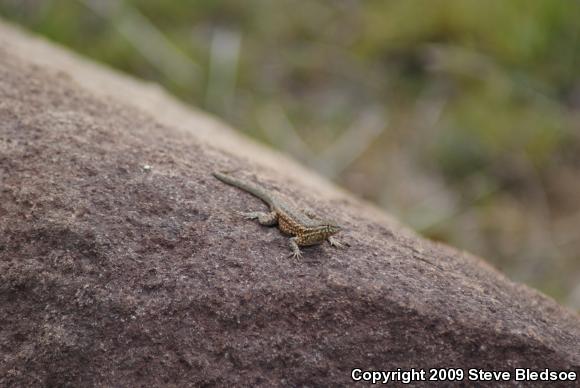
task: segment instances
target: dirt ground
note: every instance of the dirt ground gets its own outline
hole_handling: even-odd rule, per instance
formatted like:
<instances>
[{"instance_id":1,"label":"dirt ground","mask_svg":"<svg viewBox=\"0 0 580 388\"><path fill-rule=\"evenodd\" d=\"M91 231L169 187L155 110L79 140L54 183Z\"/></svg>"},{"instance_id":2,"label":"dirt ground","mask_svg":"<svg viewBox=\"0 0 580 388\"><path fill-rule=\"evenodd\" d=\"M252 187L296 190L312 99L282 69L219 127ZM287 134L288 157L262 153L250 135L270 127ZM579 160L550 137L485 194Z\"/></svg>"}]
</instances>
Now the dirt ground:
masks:
<instances>
[{"instance_id":1,"label":"dirt ground","mask_svg":"<svg viewBox=\"0 0 580 388\"><path fill-rule=\"evenodd\" d=\"M0 386L333 386L350 384L351 369L378 370L443 367L495 369L531 368L580 369L580 318L538 292L512 282L475 257L419 238L378 210L337 189L281 155L243 139L207 116L186 110L154 88L103 70L2 25L0 29L0 367ZM341 250L325 245L304 249L303 261L288 260L288 239L275 228L265 228L238 215L236 211L265 209L260 201L211 177L212 171L229 170L290 197L299 205L335 220L346 228L338 237L351 246Z\"/></svg>"}]
</instances>

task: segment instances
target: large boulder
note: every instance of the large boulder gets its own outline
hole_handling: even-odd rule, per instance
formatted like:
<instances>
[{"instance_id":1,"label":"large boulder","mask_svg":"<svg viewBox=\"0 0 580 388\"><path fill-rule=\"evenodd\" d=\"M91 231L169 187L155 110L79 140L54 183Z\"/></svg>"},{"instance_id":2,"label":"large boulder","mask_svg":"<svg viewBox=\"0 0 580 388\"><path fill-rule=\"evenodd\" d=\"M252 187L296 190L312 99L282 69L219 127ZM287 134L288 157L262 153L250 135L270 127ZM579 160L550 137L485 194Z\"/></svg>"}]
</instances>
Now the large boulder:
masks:
<instances>
[{"instance_id":1,"label":"large boulder","mask_svg":"<svg viewBox=\"0 0 580 388\"><path fill-rule=\"evenodd\" d=\"M339 190L285 156L255 144L203 114L184 107L156 88L114 73L0 23L0 386L310 386L350 384L353 377L370 377L363 371L427 370L431 368L462 368L464 384L469 385L468 368L509 371L512 378L502 384L517 385L513 369L578 371L580 364L580 318L544 295L521 284L514 283L476 257L418 237L375 208ZM305 248L302 261L288 259L288 240L277 229L263 227L238 215L237 211L265 209L260 201L211 177L215 170L229 170L286 195L299 205L336 220L347 229L338 236L351 246L341 250L328 245Z\"/></svg>"}]
</instances>

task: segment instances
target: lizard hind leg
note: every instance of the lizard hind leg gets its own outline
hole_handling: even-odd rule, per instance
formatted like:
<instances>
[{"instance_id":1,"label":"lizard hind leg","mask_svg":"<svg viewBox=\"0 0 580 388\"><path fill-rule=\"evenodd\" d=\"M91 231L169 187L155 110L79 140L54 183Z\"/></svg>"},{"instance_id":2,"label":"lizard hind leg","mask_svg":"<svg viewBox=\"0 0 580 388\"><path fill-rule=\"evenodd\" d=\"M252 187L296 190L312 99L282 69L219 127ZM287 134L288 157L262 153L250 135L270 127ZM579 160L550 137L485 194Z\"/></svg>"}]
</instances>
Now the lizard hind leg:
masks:
<instances>
[{"instance_id":1,"label":"lizard hind leg","mask_svg":"<svg viewBox=\"0 0 580 388\"><path fill-rule=\"evenodd\" d=\"M245 213L240 213L245 217L252 220L257 219L260 224L266 226L275 226L278 221L278 216L276 212L268 212L270 213L262 212L249 212Z\"/></svg>"}]
</instances>

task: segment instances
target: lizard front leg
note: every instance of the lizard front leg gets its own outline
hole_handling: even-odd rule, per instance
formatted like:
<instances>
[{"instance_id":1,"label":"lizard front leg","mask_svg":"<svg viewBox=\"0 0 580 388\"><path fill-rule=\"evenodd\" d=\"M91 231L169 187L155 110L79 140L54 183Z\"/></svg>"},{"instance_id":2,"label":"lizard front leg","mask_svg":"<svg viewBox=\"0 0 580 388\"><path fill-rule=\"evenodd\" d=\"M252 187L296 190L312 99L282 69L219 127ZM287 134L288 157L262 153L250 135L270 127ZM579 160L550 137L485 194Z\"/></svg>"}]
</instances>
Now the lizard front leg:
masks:
<instances>
[{"instance_id":1,"label":"lizard front leg","mask_svg":"<svg viewBox=\"0 0 580 388\"><path fill-rule=\"evenodd\" d=\"M275 226L278 222L278 217L277 213L273 211L268 213L264 212L252 212L240 213L245 217L252 220L257 219L260 224L264 226Z\"/></svg>"},{"instance_id":2,"label":"lizard front leg","mask_svg":"<svg viewBox=\"0 0 580 388\"><path fill-rule=\"evenodd\" d=\"M327 239L331 246L339 248L343 248L346 246L334 237L332 236L331 236Z\"/></svg>"},{"instance_id":3,"label":"lizard front leg","mask_svg":"<svg viewBox=\"0 0 580 388\"><path fill-rule=\"evenodd\" d=\"M297 242L297 237L290 238L290 242L289 244L292 251L292 252L289 256L289 257L293 257L295 259L301 259L302 257L302 253Z\"/></svg>"}]
</instances>

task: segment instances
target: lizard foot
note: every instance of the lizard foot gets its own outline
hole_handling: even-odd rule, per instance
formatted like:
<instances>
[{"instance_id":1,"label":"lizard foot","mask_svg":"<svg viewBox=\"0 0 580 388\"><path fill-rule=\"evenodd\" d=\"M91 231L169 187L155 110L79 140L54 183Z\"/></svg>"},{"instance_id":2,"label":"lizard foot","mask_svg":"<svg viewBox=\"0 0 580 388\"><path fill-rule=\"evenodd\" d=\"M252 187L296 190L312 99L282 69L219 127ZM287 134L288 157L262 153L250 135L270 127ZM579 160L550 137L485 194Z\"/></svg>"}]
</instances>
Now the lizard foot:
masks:
<instances>
[{"instance_id":1,"label":"lizard foot","mask_svg":"<svg viewBox=\"0 0 580 388\"><path fill-rule=\"evenodd\" d=\"M288 256L290 259L290 257L294 259L295 260L301 260L302 258L302 251L299 249L292 249L292 254L291 252Z\"/></svg>"},{"instance_id":2,"label":"lizard foot","mask_svg":"<svg viewBox=\"0 0 580 388\"><path fill-rule=\"evenodd\" d=\"M244 218L250 220L254 220L258 218L259 216L258 212L249 212L235 211L235 213Z\"/></svg>"},{"instance_id":3,"label":"lizard foot","mask_svg":"<svg viewBox=\"0 0 580 388\"><path fill-rule=\"evenodd\" d=\"M342 243L338 240L332 236L328 238L328 240L331 246L335 247L340 248L340 249L345 248L346 245Z\"/></svg>"},{"instance_id":4,"label":"lizard foot","mask_svg":"<svg viewBox=\"0 0 580 388\"><path fill-rule=\"evenodd\" d=\"M294 237L290 239L290 248L292 251L292 253L287 257L291 257L295 259L296 260L300 260L302 257L302 253L296 241L296 237Z\"/></svg>"},{"instance_id":5,"label":"lizard foot","mask_svg":"<svg viewBox=\"0 0 580 388\"><path fill-rule=\"evenodd\" d=\"M300 261L303 257L303 255L301 251L299 249L298 251L294 251L288 255L288 258L291 258L297 261Z\"/></svg>"}]
</instances>

